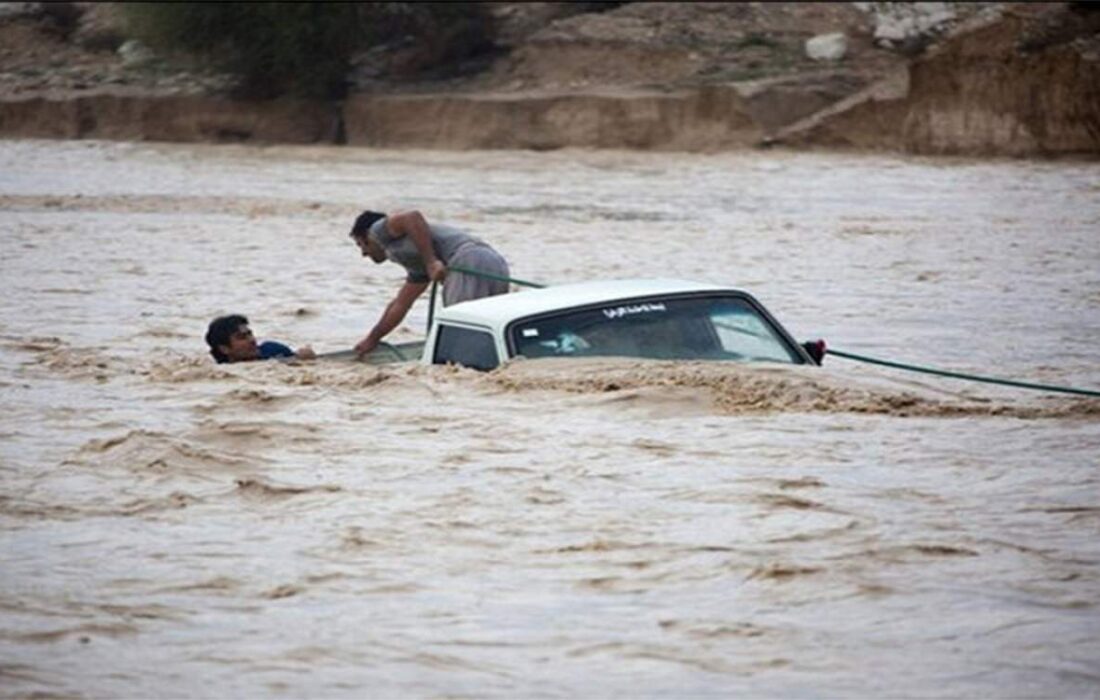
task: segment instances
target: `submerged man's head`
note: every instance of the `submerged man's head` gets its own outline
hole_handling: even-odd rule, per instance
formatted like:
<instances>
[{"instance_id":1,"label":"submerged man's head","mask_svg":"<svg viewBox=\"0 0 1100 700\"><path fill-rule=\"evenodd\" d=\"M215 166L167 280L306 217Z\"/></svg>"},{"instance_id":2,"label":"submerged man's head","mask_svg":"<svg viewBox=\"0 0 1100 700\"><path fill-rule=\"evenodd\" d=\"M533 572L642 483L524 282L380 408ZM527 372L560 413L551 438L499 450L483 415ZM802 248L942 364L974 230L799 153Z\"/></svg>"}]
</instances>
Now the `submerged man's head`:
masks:
<instances>
[{"instance_id":1,"label":"submerged man's head","mask_svg":"<svg viewBox=\"0 0 1100 700\"><path fill-rule=\"evenodd\" d=\"M376 264L386 261L386 255L384 250L378 242L369 236L370 228L378 221L386 217L383 213L365 210L357 217L349 234L359 247L364 257L370 257Z\"/></svg>"},{"instance_id":2,"label":"submerged man's head","mask_svg":"<svg viewBox=\"0 0 1100 700\"><path fill-rule=\"evenodd\" d=\"M259 349L249 325L248 319L242 315L233 314L214 319L210 324L205 339L210 348L210 353L218 363L228 363L255 360L259 358Z\"/></svg>"}]
</instances>

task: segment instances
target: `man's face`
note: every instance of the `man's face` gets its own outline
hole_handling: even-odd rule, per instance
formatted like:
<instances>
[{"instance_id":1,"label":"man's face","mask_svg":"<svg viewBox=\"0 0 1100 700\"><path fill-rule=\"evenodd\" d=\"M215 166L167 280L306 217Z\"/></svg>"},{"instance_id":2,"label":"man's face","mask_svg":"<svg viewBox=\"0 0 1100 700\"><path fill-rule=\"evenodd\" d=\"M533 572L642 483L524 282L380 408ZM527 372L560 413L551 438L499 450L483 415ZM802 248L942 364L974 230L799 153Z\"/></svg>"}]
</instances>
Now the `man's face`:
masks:
<instances>
[{"instance_id":1,"label":"man's face","mask_svg":"<svg viewBox=\"0 0 1100 700\"><path fill-rule=\"evenodd\" d=\"M363 256L371 258L375 263L383 263L386 259L385 251L374 241L364 236L356 236L354 240L360 249Z\"/></svg>"},{"instance_id":2,"label":"man's face","mask_svg":"<svg viewBox=\"0 0 1100 700\"><path fill-rule=\"evenodd\" d=\"M221 345L219 349L226 355L230 362L252 361L258 359L259 355L258 345L248 325L241 324L229 338L229 345Z\"/></svg>"}]
</instances>

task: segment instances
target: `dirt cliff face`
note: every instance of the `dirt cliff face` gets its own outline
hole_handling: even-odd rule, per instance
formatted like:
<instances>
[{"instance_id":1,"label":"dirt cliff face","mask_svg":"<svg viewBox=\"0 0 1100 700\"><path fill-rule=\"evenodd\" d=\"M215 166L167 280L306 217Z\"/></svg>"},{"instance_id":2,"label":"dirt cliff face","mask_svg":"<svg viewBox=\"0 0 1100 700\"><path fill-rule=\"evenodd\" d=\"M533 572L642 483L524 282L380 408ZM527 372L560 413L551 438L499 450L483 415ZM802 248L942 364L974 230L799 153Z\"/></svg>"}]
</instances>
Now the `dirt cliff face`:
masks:
<instances>
[{"instance_id":1,"label":"dirt cliff face","mask_svg":"<svg viewBox=\"0 0 1100 700\"><path fill-rule=\"evenodd\" d=\"M1021 8L1008 12L1002 20L958 35L928 56L918 60L910 67L910 97L901 128L905 150L920 153L1006 154L1010 155L1100 153L1100 43L1095 32L1100 28L1100 12L1067 12L1049 8Z\"/></svg>"},{"instance_id":2,"label":"dirt cliff face","mask_svg":"<svg viewBox=\"0 0 1100 700\"><path fill-rule=\"evenodd\" d=\"M510 148L545 150L568 147L703 151L749 146L760 141L763 132L749 115L744 99L733 88L717 87L674 92L627 90L548 93L462 94L447 95L361 96L349 100L345 108L347 143L356 145L449 148Z\"/></svg>"},{"instance_id":3,"label":"dirt cliff face","mask_svg":"<svg viewBox=\"0 0 1100 700\"><path fill-rule=\"evenodd\" d=\"M780 132L777 141L790 144L894 149L923 154L1038 156L1100 155L1100 14L1092 9L1059 4L1011 6L1000 16L963 26L936 47L884 81Z\"/></svg>"},{"instance_id":4,"label":"dirt cliff face","mask_svg":"<svg viewBox=\"0 0 1100 700\"><path fill-rule=\"evenodd\" d=\"M98 139L132 141L199 142L234 142L295 143L304 144L334 141L339 123L338 111L329 104L297 100L283 100L260 103L229 100L220 97L198 94L176 95L131 93L80 95L60 99L43 96L0 102L0 135L54 139Z\"/></svg>"}]
</instances>

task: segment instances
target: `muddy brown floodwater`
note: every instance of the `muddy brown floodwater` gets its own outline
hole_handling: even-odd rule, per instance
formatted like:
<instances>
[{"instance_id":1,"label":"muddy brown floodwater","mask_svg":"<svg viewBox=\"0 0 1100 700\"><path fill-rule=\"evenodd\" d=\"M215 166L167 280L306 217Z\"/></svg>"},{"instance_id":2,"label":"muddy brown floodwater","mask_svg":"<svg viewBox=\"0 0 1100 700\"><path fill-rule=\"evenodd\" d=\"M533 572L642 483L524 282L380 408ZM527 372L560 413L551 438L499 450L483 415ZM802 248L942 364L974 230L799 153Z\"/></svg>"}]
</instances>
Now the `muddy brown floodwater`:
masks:
<instances>
[{"instance_id":1,"label":"muddy brown floodwater","mask_svg":"<svg viewBox=\"0 0 1100 700\"><path fill-rule=\"evenodd\" d=\"M341 363L213 365L202 343L206 323L219 312L244 312L260 336L326 351L347 349L365 332L402 278L400 269L363 260L345 234L359 208L413 207L484 236L506 254L517 277L548 282L657 275L724 283L752 291L799 339L823 337L842 350L1037 382L1100 388L1100 164L945 160L768 152L702 155L578 151L457 153L344 149L6 141L0 152L0 695L18 697L1100 697L1100 402L876 369L831 357L823 369L688 363L527 361L490 373L416 365L373 367ZM395 338L418 338L427 313L421 302Z\"/></svg>"}]
</instances>

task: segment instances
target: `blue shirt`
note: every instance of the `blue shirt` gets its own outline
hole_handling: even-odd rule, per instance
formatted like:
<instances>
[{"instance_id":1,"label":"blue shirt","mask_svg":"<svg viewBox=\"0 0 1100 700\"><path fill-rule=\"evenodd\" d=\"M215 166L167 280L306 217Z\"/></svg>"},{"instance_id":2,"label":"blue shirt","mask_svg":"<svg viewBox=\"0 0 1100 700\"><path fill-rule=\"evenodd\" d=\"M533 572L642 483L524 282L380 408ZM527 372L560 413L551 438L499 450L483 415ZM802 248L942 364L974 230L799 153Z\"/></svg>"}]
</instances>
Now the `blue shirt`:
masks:
<instances>
[{"instance_id":1,"label":"blue shirt","mask_svg":"<svg viewBox=\"0 0 1100 700\"><path fill-rule=\"evenodd\" d=\"M258 347L259 351L259 359L264 360L282 357L291 357L295 356L294 351L289 347L275 341L268 340L260 343Z\"/></svg>"}]
</instances>

